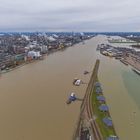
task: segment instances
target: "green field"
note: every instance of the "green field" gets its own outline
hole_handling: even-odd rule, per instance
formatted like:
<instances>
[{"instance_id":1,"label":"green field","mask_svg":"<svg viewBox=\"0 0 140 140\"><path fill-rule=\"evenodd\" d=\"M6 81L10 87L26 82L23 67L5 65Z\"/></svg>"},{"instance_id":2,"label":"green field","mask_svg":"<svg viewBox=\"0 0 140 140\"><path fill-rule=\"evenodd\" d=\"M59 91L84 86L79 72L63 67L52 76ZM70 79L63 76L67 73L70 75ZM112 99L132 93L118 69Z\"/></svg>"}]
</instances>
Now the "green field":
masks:
<instances>
[{"instance_id":1,"label":"green field","mask_svg":"<svg viewBox=\"0 0 140 140\"><path fill-rule=\"evenodd\" d=\"M99 110L99 106L102 104L95 98L98 96L95 91L97 89L94 88L92 92L93 92L92 97L92 99L93 111L96 117L96 121L100 129L102 135L104 139L105 139L111 135L116 135L116 133L113 127L110 127L106 126L102 120L103 120L103 118L107 116L110 117L110 116L109 112L103 112Z\"/></svg>"}]
</instances>

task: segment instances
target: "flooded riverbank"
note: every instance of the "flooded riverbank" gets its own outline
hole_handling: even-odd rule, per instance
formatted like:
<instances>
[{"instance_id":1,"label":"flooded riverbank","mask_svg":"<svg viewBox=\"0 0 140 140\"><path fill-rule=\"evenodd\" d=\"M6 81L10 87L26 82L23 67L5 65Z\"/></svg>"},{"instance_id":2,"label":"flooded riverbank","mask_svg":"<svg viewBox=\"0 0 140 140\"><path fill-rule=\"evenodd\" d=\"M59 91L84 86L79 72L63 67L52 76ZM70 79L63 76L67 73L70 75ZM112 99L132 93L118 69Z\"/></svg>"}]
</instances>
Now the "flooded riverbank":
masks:
<instances>
[{"instance_id":1,"label":"flooded riverbank","mask_svg":"<svg viewBox=\"0 0 140 140\"><path fill-rule=\"evenodd\" d=\"M103 86L105 96L110 109L110 111L117 133L122 140L136 140L140 138L139 130L140 128L140 98L138 92L140 89L136 84L140 80L135 73L118 61L100 55L96 50L97 44L107 42L107 38L103 36L98 36L90 40L86 41L84 45L81 43L67 49L61 52L57 52L49 55L43 60L36 63L32 63L23 67L2 75L0 79L0 113L1 111L0 120L0 139L7 140L44 140L48 139L53 140L57 139L60 140L71 140L78 117L80 106L80 102L76 102L67 107L66 102L67 98L72 90L81 98L83 97L86 89L86 84L79 87L73 87L72 82L75 77L79 78L86 82L90 79L89 75L83 75L84 70L92 70L97 57L102 61L99 70L99 79Z\"/></svg>"}]
</instances>

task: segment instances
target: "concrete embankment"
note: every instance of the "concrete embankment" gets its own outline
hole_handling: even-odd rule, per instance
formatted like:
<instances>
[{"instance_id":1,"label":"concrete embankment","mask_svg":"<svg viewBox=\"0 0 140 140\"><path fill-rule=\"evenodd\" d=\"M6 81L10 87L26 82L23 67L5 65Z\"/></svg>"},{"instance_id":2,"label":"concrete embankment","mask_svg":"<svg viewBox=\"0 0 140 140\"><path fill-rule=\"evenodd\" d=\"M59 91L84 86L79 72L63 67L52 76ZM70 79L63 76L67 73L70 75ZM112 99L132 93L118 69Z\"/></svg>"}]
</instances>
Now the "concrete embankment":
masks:
<instances>
[{"instance_id":1,"label":"concrete embankment","mask_svg":"<svg viewBox=\"0 0 140 140\"><path fill-rule=\"evenodd\" d=\"M140 57L137 56L133 54L128 54L130 55L125 56L123 61L128 64L135 68L136 69L140 71Z\"/></svg>"}]
</instances>

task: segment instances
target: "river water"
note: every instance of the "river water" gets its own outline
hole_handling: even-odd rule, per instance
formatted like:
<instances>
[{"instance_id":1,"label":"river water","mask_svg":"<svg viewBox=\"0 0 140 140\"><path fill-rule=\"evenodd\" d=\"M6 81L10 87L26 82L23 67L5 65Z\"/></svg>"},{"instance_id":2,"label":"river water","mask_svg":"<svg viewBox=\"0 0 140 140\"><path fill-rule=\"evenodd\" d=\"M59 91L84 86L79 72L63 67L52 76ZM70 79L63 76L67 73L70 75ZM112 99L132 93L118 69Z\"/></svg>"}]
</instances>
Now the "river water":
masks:
<instances>
[{"instance_id":1,"label":"river water","mask_svg":"<svg viewBox=\"0 0 140 140\"><path fill-rule=\"evenodd\" d=\"M83 71L87 70L91 71L97 58L101 60L99 71L99 79L102 84L107 102L110 108L110 112L113 120L116 131L121 140L140 140L140 134L139 132L140 128L140 85L139 87L140 77L134 73L131 69L118 61L101 55L96 50L97 43L103 43L107 42L107 38L104 36L97 36L92 39L87 41L83 44L81 43L72 47L70 47L65 50L51 54L41 61L26 65L20 68L5 74L1 75L0 80L0 140L68 140L72 139L73 134L79 114L80 102L76 102L70 105L66 105L66 101L70 93L74 91L79 98L83 98L86 88L86 84L79 87L74 87L72 84L73 78L77 77L80 78L86 82L88 82L90 75L83 75Z\"/></svg>"}]
</instances>

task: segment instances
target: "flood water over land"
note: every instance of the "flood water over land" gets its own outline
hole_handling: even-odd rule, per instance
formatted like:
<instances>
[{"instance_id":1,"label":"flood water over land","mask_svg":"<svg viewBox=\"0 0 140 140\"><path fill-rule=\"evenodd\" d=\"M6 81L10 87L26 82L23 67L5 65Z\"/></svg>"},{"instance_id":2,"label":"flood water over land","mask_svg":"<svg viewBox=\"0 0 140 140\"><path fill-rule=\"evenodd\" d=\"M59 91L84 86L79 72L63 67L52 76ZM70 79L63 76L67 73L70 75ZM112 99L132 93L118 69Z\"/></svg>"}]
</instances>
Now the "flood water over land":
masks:
<instances>
[{"instance_id":1,"label":"flood water over land","mask_svg":"<svg viewBox=\"0 0 140 140\"><path fill-rule=\"evenodd\" d=\"M80 106L80 102L76 102L68 106L66 103L67 98L72 91L74 91L78 97L83 98L86 88L86 84L79 87L74 87L72 84L73 79L77 77L87 82L91 76L89 75L83 76L83 70L92 70L97 57L101 60L99 71L99 79L102 84L107 103L110 107L110 111L115 127L117 133L121 140L136 140L140 139L140 132L139 134L140 126L140 93L139 95L140 87L139 85L140 81L140 76L137 75L129 68L118 61L101 55L96 50L97 43L103 43L107 42L107 38L103 36L98 36L90 40L86 41L84 45L81 43L62 51L51 54L42 61L23 66L23 67L2 75L0 78L0 113L1 111L0 120L0 140L56 140L71 140L75 128L79 113Z\"/></svg>"}]
</instances>

